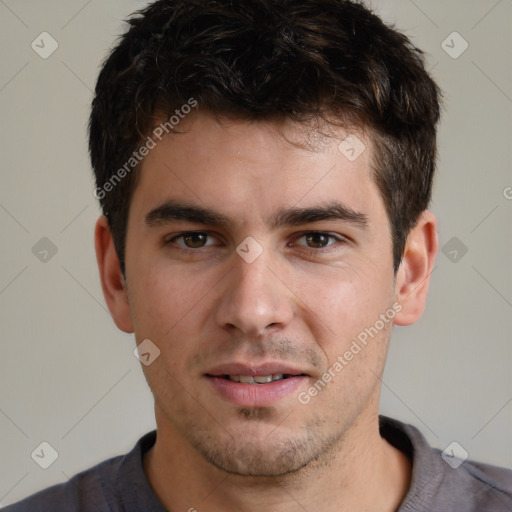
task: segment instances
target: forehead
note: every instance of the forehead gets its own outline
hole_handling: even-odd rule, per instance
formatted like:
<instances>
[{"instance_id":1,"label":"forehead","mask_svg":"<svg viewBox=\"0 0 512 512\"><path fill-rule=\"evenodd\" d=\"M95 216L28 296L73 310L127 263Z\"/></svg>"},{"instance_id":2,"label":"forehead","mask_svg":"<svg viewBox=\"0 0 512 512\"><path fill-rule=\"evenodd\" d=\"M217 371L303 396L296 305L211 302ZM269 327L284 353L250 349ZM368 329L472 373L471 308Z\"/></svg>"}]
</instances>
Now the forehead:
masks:
<instances>
[{"instance_id":1,"label":"forehead","mask_svg":"<svg viewBox=\"0 0 512 512\"><path fill-rule=\"evenodd\" d=\"M253 216L258 210L267 215L278 206L306 206L339 199L360 210L369 197L378 198L378 192L372 178L372 145L368 134L340 128L320 129L290 121L279 122L220 119L201 112L184 120L179 127L180 133L169 134L156 144L143 161L133 202L141 201L154 207L156 203L171 199L183 199L205 205L219 207L228 215L237 216L251 208Z\"/></svg>"}]
</instances>

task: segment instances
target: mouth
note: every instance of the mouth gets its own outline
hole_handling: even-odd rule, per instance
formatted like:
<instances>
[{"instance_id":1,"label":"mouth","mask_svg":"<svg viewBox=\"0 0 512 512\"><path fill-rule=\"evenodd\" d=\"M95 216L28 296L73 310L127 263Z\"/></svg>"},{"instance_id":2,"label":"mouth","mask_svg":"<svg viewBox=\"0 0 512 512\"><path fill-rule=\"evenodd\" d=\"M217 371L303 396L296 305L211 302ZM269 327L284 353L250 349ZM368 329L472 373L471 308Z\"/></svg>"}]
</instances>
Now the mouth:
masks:
<instances>
[{"instance_id":1,"label":"mouth","mask_svg":"<svg viewBox=\"0 0 512 512\"><path fill-rule=\"evenodd\" d=\"M245 407L264 407L276 405L286 397L294 392L309 379L309 375L299 369L290 367L280 363L272 363L256 366L234 363L220 366L210 370L204 375L217 397L238 406Z\"/></svg>"},{"instance_id":2,"label":"mouth","mask_svg":"<svg viewBox=\"0 0 512 512\"><path fill-rule=\"evenodd\" d=\"M306 376L306 374L297 374L297 375L278 373L280 374L260 375L218 375L216 376L207 374L208 377L218 377L234 382L246 384L256 384L263 385L271 383L276 381L288 379L294 377Z\"/></svg>"}]
</instances>

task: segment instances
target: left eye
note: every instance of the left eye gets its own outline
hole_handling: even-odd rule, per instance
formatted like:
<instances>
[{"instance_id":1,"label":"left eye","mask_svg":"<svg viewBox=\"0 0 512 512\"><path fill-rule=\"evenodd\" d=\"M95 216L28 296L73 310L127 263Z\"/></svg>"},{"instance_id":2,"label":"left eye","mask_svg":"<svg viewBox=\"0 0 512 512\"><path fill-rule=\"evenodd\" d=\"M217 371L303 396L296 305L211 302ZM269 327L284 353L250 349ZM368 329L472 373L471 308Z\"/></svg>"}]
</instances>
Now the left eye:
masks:
<instances>
[{"instance_id":1,"label":"left eye","mask_svg":"<svg viewBox=\"0 0 512 512\"><path fill-rule=\"evenodd\" d=\"M341 242L343 240L336 236L327 233L321 232L309 232L303 234L296 239L296 241L300 240L304 240L306 244L298 244L301 245L307 245L307 247L314 249L321 249L337 242Z\"/></svg>"},{"instance_id":2,"label":"left eye","mask_svg":"<svg viewBox=\"0 0 512 512\"><path fill-rule=\"evenodd\" d=\"M191 249L197 249L205 247L213 244L213 240L208 233L204 232L187 232L173 237L167 241L167 243L174 242L183 247ZM209 242L209 237L212 241L210 244Z\"/></svg>"}]
</instances>

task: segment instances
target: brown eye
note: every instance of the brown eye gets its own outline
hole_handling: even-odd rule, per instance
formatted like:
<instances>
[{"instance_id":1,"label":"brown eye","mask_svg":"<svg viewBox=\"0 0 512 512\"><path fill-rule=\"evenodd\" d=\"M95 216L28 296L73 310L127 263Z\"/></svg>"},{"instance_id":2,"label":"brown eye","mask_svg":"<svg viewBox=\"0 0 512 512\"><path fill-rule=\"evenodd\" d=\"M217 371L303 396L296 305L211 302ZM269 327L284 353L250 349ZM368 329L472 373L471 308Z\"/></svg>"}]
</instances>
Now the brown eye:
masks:
<instances>
[{"instance_id":1,"label":"brown eye","mask_svg":"<svg viewBox=\"0 0 512 512\"><path fill-rule=\"evenodd\" d=\"M308 246L312 248L321 248L326 247L329 243L329 239L334 237L318 232L308 233L308 234L304 235Z\"/></svg>"},{"instance_id":2,"label":"brown eye","mask_svg":"<svg viewBox=\"0 0 512 512\"><path fill-rule=\"evenodd\" d=\"M194 249L201 248L205 246L208 238L208 234L199 232L195 232L187 234L181 236L186 247Z\"/></svg>"},{"instance_id":3,"label":"brown eye","mask_svg":"<svg viewBox=\"0 0 512 512\"><path fill-rule=\"evenodd\" d=\"M215 238L207 232L195 232L183 232L179 234L172 237L165 239L165 245L174 244L178 246L182 249L199 249L207 247L215 244Z\"/></svg>"},{"instance_id":4,"label":"brown eye","mask_svg":"<svg viewBox=\"0 0 512 512\"><path fill-rule=\"evenodd\" d=\"M319 231L313 231L311 232L304 232L301 234L294 237L290 245L297 245L307 250L319 252L324 248L327 250L339 248L347 242L347 238L342 235Z\"/></svg>"}]
</instances>

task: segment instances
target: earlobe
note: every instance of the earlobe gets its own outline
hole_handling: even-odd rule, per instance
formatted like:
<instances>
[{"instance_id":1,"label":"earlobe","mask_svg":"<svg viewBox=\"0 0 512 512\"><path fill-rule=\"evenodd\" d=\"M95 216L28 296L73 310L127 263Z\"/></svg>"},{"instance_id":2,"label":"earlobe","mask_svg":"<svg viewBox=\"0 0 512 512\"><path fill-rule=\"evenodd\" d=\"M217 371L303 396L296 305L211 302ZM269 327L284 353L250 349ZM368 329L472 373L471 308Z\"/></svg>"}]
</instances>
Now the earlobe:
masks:
<instances>
[{"instance_id":1,"label":"earlobe","mask_svg":"<svg viewBox=\"0 0 512 512\"><path fill-rule=\"evenodd\" d=\"M415 323L422 315L425 307L430 279L438 249L437 223L433 214L425 210L420 216L416 225L410 232L407 239L403 258L397 273L395 289L396 299L402 306L402 310L395 316L394 325L409 325Z\"/></svg>"},{"instance_id":2,"label":"earlobe","mask_svg":"<svg viewBox=\"0 0 512 512\"><path fill-rule=\"evenodd\" d=\"M95 229L95 247L98 266L103 293L110 312L117 327L121 330L128 333L133 332L133 324L131 318L127 292L124 277L122 273L119 259L114 244L110 228L106 217L103 216L98 219Z\"/></svg>"}]
</instances>

